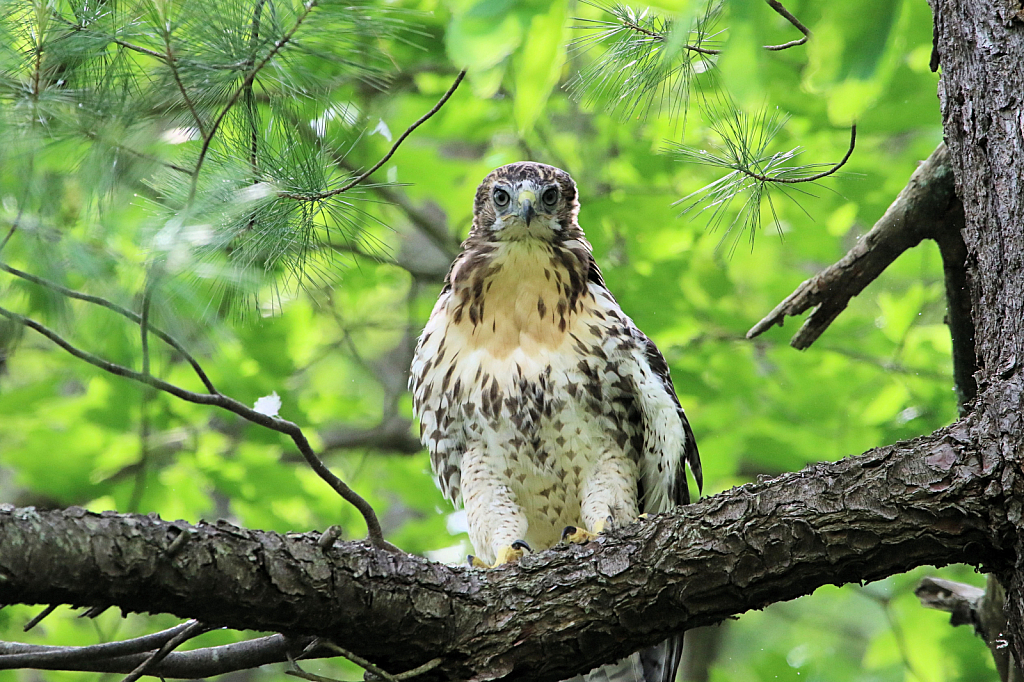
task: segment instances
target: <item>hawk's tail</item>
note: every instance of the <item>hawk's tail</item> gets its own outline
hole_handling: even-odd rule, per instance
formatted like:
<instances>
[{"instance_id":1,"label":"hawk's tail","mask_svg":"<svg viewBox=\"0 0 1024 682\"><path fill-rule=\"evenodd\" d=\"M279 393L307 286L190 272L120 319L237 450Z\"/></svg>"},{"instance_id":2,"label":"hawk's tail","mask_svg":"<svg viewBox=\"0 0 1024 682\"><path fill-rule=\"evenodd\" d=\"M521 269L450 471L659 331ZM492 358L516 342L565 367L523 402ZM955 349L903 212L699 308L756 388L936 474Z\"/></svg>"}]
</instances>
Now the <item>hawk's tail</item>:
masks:
<instances>
[{"instance_id":1,"label":"hawk's tail","mask_svg":"<svg viewBox=\"0 0 1024 682\"><path fill-rule=\"evenodd\" d=\"M683 634L672 637L656 645L611 664L605 665L595 669L585 675L575 677L563 682L675 682L677 672L681 659L683 643Z\"/></svg>"}]
</instances>

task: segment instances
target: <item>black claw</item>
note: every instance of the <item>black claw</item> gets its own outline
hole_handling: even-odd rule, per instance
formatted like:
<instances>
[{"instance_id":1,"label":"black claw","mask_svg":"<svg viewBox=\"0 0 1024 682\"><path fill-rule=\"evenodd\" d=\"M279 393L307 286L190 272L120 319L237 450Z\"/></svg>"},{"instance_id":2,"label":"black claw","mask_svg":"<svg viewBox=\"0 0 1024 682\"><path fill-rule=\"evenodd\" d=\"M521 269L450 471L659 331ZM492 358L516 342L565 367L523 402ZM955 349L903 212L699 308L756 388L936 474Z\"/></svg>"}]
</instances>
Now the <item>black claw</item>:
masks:
<instances>
[{"instance_id":1,"label":"black claw","mask_svg":"<svg viewBox=\"0 0 1024 682\"><path fill-rule=\"evenodd\" d=\"M467 558L467 562L470 566L474 566L474 560L477 558L473 555L468 553Z\"/></svg>"},{"instance_id":2,"label":"black claw","mask_svg":"<svg viewBox=\"0 0 1024 682\"><path fill-rule=\"evenodd\" d=\"M524 540L518 539L511 544L511 548L517 550L524 550L532 553L532 549Z\"/></svg>"},{"instance_id":3,"label":"black claw","mask_svg":"<svg viewBox=\"0 0 1024 682\"><path fill-rule=\"evenodd\" d=\"M564 528L561 534L561 541L563 541L569 536L576 533L578 529L574 526L569 525Z\"/></svg>"}]
</instances>

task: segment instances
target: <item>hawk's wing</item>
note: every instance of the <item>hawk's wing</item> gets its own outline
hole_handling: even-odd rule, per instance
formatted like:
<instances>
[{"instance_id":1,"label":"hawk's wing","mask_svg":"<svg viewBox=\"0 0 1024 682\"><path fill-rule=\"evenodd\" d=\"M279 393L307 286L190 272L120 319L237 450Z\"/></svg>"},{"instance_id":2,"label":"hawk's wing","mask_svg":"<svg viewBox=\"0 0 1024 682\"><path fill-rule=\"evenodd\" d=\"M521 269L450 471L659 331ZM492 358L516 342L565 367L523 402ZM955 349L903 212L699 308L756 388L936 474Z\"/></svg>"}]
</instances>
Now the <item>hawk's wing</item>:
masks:
<instances>
[{"instance_id":1,"label":"hawk's wing","mask_svg":"<svg viewBox=\"0 0 1024 682\"><path fill-rule=\"evenodd\" d=\"M700 491L703 481L699 453L692 430L675 392L667 362L653 342L624 315L622 316L629 329L635 363L633 378L643 423L644 442L638 483L638 501L643 512L660 513L690 501L685 469L689 465ZM615 682L631 682L638 679L647 682L674 682L682 656L683 635L679 634L617 663L594 671L584 679L588 682L608 680ZM590 277L592 283L607 291L598 267L592 259Z\"/></svg>"},{"instance_id":2,"label":"hawk's wing","mask_svg":"<svg viewBox=\"0 0 1024 682\"><path fill-rule=\"evenodd\" d=\"M458 349L445 347L445 335L446 311L452 296L451 283L447 281L437 301L416 347L410 372L409 387L412 393L416 412L419 416L421 441L427 446L436 482L445 498L457 506L461 496L461 462L466 446L461 429L448 428L457 416L454 411L467 408L465 404L458 404L463 397L461 385L450 385ZM461 254L452 265L453 269L462 258Z\"/></svg>"},{"instance_id":3,"label":"hawk's wing","mask_svg":"<svg viewBox=\"0 0 1024 682\"><path fill-rule=\"evenodd\" d=\"M643 511L655 513L666 511L673 506L690 503L684 463L689 466L700 491L703 483L701 463L694 435L676 394L667 363L656 345L634 326L632 332L643 352L648 367L654 376L639 384L641 407L645 424L644 458L650 458L655 467L646 467L641 485L645 487L640 498ZM674 460L678 464L670 469L675 473L673 480L650 479L658 473L657 463L663 464L665 473L670 470L667 460ZM653 483L665 490L653 494L645 488Z\"/></svg>"},{"instance_id":4,"label":"hawk's wing","mask_svg":"<svg viewBox=\"0 0 1024 682\"><path fill-rule=\"evenodd\" d=\"M642 472L638 492L642 511L656 513L667 511L673 506L689 503L689 493L685 470L688 464L700 490L703 482L699 454L692 430L676 395L666 361L653 342L634 326L633 335L644 354L647 366L652 376L641 371L638 383L641 409L645 425L645 434ZM645 682L674 682L681 661L684 636L679 634L638 653Z\"/></svg>"},{"instance_id":5,"label":"hawk's wing","mask_svg":"<svg viewBox=\"0 0 1024 682\"><path fill-rule=\"evenodd\" d=\"M641 456L637 498L642 512L659 513L667 511L676 505L689 503L689 496L685 470L689 466L700 490L703 482L699 454L692 430L675 392L668 365L658 348L623 312L606 286L596 261L590 256L588 279L596 298L604 298L614 309L615 316L628 334L627 347L632 358L631 374L642 419L643 449Z\"/></svg>"}]
</instances>

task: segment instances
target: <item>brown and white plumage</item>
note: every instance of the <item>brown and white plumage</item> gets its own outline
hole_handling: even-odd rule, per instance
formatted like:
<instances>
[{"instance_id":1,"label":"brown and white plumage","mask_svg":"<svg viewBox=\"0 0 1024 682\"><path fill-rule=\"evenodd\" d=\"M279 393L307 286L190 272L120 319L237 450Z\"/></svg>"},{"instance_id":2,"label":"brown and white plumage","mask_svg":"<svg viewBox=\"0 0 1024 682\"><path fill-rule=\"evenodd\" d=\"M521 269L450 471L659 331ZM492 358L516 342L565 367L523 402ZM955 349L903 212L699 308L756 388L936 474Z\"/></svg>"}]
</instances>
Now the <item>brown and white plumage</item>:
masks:
<instances>
[{"instance_id":1,"label":"brown and white plumage","mask_svg":"<svg viewBox=\"0 0 1024 682\"><path fill-rule=\"evenodd\" d=\"M654 345L621 310L605 284L577 218L579 206L575 184L566 171L526 161L498 168L487 176L476 191L473 228L454 262L415 352L410 382L423 441L429 451L437 483L448 500L465 506L473 548L487 564L503 563L517 556L512 544L524 540L535 552L557 544L566 525L599 532L608 521L617 526L632 523L640 512L658 513L688 502L684 461L701 484L700 460L693 435L673 388L666 361ZM664 682L674 679L682 641L673 639L624 661L593 672L591 679L631 679Z\"/></svg>"}]
</instances>

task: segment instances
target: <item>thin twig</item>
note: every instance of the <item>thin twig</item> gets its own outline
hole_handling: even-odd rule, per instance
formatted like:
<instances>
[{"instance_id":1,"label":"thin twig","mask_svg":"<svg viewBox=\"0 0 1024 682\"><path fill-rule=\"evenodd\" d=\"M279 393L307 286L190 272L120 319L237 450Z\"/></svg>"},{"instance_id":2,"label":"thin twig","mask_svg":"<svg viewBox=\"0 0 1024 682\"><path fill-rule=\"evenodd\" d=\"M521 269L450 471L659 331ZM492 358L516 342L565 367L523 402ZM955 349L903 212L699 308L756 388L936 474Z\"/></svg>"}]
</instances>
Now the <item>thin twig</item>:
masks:
<instances>
[{"instance_id":1,"label":"thin twig","mask_svg":"<svg viewBox=\"0 0 1024 682\"><path fill-rule=\"evenodd\" d=\"M666 37L665 35L645 28L636 23L620 18L620 22L624 27L652 38L659 42L665 41ZM721 54L721 50L700 47L688 44L684 44L681 48L691 51L707 55L716 55ZM578 18L578 20L589 21L586 19Z\"/></svg>"},{"instance_id":2,"label":"thin twig","mask_svg":"<svg viewBox=\"0 0 1024 682\"><path fill-rule=\"evenodd\" d=\"M312 682L342 682L334 678L319 675L305 671L292 660L293 669L284 671L286 675L297 677Z\"/></svg>"},{"instance_id":3,"label":"thin twig","mask_svg":"<svg viewBox=\"0 0 1024 682\"><path fill-rule=\"evenodd\" d=\"M89 139L98 142L109 145L113 149L122 151L148 161L158 164L175 171L191 175L192 170L164 160L154 156L103 138L93 131L87 130L80 130L80 134Z\"/></svg>"},{"instance_id":4,"label":"thin twig","mask_svg":"<svg viewBox=\"0 0 1024 682\"><path fill-rule=\"evenodd\" d=\"M148 55L162 61L166 61L166 57L165 55L153 50L126 42L113 37L112 42L127 49Z\"/></svg>"},{"instance_id":5,"label":"thin twig","mask_svg":"<svg viewBox=\"0 0 1024 682\"><path fill-rule=\"evenodd\" d=\"M192 620L169 629L159 632L132 639L79 647L41 647L37 650L33 650L17 653L0 655L0 670L35 667L60 663L69 666L86 662L95 661L152 651L155 647L159 647L188 627ZM29 647L34 645L23 645Z\"/></svg>"},{"instance_id":6,"label":"thin twig","mask_svg":"<svg viewBox=\"0 0 1024 682\"><path fill-rule=\"evenodd\" d=\"M276 41L265 57L252 69L214 120L208 133L203 137L203 141L192 177L189 195L189 205L193 201L197 187L199 174L206 155L213 138L226 115L242 95L253 83L257 75L266 65L292 38L312 10L317 4L317 0L308 0L303 6L303 11L297 18L293 26L283 37Z\"/></svg>"},{"instance_id":7,"label":"thin twig","mask_svg":"<svg viewBox=\"0 0 1024 682\"><path fill-rule=\"evenodd\" d=\"M95 304L104 307L125 317L138 324L142 322L141 316L134 312L104 298L72 290L50 281L22 271L0 262L0 269L13 275L49 289L67 297ZM158 328L150 326L150 331L180 354L192 367L204 385L208 392L215 395L219 393L195 358L175 339Z\"/></svg>"},{"instance_id":8,"label":"thin twig","mask_svg":"<svg viewBox=\"0 0 1024 682\"><path fill-rule=\"evenodd\" d=\"M320 201L337 195L347 191L364 180L386 163L394 154L407 137L417 128L428 120L440 110L453 94L462 81L466 74L465 69L459 73L451 86L431 109L411 125L407 129L395 142L389 151L372 167L340 188L316 194L299 194L280 192L277 196L304 201Z\"/></svg>"},{"instance_id":9,"label":"thin twig","mask_svg":"<svg viewBox=\"0 0 1024 682\"><path fill-rule=\"evenodd\" d=\"M153 649L161 646L172 636L190 624L186 623L169 631L132 640L84 647L63 647L25 644L0 641L0 670L30 667L41 669L89 671L128 674L148 658ZM295 639L276 634L226 645L172 652L160 663L149 670L149 675L180 679L199 679L241 670L249 670L262 665L289 661L289 651L301 646L306 638ZM308 653L310 657L323 658L334 657L334 653L322 648ZM129 650L121 653L104 651L104 647L119 647L126 644L130 646Z\"/></svg>"},{"instance_id":10,"label":"thin twig","mask_svg":"<svg viewBox=\"0 0 1024 682\"><path fill-rule=\"evenodd\" d=\"M392 551L400 551L384 540L379 521L370 504L339 478L317 457L300 427L293 422L261 413L234 399L219 393L204 394L192 392L157 378L114 363L74 346L60 335L39 322L0 307L0 315L34 330L46 337L72 355L109 373L142 383L192 403L216 406L233 413L249 421L286 435L290 437L310 467L345 500L357 508L363 517L368 529L368 538L374 546Z\"/></svg>"},{"instance_id":11,"label":"thin twig","mask_svg":"<svg viewBox=\"0 0 1024 682\"><path fill-rule=\"evenodd\" d=\"M808 28L791 13L777 0L766 0L767 4L772 7L772 9L785 18L795 27L803 33L803 37L783 44L775 45L767 45L763 46L764 49L772 51L779 51L804 44L809 38L811 34Z\"/></svg>"},{"instance_id":12,"label":"thin twig","mask_svg":"<svg viewBox=\"0 0 1024 682\"><path fill-rule=\"evenodd\" d=\"M388 682L397 682L400 678L385 671L366 659L354 653L347 650L332 642L324 640L323 645L339 654L354 663L362 667L367 671Z\"/></svg>"},{"instance_id":13,"label":"thin twig","mask_svg":"<svg viewBox=\"0 0 1024 682\"><path fill-rule=\"evenodd\" d=\"M163 28L163 34L165 49L164 61L170 70L174 80L182 96L185 103L192 115L201 136L205 137L205 131L203 122L190 97L181 79L171 47L170 40L169 24L165 22Z\"/></svg>"},{"instance_id":14,"label":"thin twig","mask_svg":"<svg viewBox=\"0 0 1024 682\"><path fill-rule=\"evenodd\" d=\"M146 375L150 375L150 364L149 343L148 338L150 329L149 322L149 315L151 306L153 281L150 274L150 278L146 284L143 295L142 313L139 321L141 341L142 359L142 372Z\"/></svg>"},{"instance_id":15,"label":"thin twig","mask_svg":"<svg viewBox=\"0 0 1024 682\"><path fill-rule=\"evenodd\" d=\"M258 124L256 118L257 112L252 83L248 84L245 93L245 104L248 111L250 131L250 164L253 174L253 183L259 182L258 155ZM250 44L253 50L247 68L251 69L255 63L256 51L260 27L261 17L264 0L258 0L255 7L251 27Z\"/></svg>"},{"instance_id":16,"label":"thin twig","mask_svg":"<svg viewBox=\"0 0 1024 682\"><path fill-rule=\"evenodd\" d=\"M36 616L29 621L24 627L23 630L27 632L34 628L40 622L49 615L57 608L58 604L51 604Z\"/></svg>"},{"instance_id":17,"label":"thin twig","mask_svg":"<svg viewBox=\"0 0 1024 682\"><path fill-rule=\"evenodd\" d=\"M203 623L193 620L182 630L165 643L134 670L125 677L122 682L135 682L161 661L176 648L186 641L212 629Z\"/></svg>"},{"instance_id":18,"label":"thin twig","mask_svg":"<svg viewBox=\"0 0 1024 682\"><path fill-rule=\"evenodd\" d=\"M839 170L848 160L854 151L856 138L856 124L851 125L851 136L849 148L842 160L834 165L829 169L811 176L796 178L775 177L762 175L754 172L746 168L736 168L736 170L758 181L768 183L792 184L816 181L828 176Z\"/></svg>"},{"instance_id":19,"label":"thin twig","mask_svg":"<svg viewBox=\"0 0 1024 682\"><path fill-rule=\"evenodd\" d=\"M0 254L2 252L19 226L24 210L24 201L19 208L18 212L9 230L0 244Z\"/></svg>"}]
</instances>

